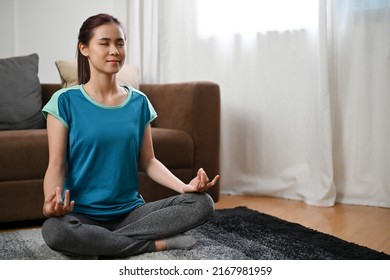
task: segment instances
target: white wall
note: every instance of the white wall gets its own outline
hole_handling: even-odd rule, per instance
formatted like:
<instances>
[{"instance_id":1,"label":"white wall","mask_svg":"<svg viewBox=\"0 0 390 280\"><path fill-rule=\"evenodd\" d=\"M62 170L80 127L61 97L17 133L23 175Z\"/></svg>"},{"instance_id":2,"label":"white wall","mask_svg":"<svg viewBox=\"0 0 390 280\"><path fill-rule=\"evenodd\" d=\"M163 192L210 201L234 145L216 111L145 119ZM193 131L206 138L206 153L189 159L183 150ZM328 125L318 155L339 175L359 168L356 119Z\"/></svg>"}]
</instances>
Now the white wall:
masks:
<instances>
[{"instance_id":1,"label":"white wall","mask_svg":"<svg viewBox=\"0 0 390 280\"><path fill-rule=\"evenodd\" d=\"M127 0L15 0L0 0L0 58L38 53L40 59L39 70L39 77L41 82L46 83L56 83L60 82L59 76L56 68L54 64L55 60L74 60L75 58L78 32L81 25L85 19L92 15L102 12L111 14L121 20L126 27L127 23Z\"/></svg>"},{"instance_id":2,"label":"white wall","mask_svg":"<svg viewBox=\"0 0 390 280\"><path fill-rule=\"evenodd\" d=\"M12 0L2 0L0 3L0 58L11 56L14 54L14 40L15 42L14 36L15 32L14 19L14 5Z\"/></svg>"}]
</instances>

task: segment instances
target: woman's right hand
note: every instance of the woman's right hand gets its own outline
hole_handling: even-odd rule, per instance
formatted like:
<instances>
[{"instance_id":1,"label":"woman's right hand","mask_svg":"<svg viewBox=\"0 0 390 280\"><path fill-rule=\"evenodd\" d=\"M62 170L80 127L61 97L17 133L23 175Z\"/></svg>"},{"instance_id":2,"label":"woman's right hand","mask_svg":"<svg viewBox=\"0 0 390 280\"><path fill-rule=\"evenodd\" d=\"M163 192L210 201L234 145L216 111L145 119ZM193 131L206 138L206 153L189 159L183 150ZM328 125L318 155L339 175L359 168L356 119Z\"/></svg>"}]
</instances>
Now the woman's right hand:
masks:
<instances>
[{"instance_id":1,"label":"woman's right hand","mask_svg":"<svg viewBox=\"0 0 390 280\"><path fill-rule=\"evenodd\" d=\"M75 202L73 201L70 202L70 194L69 190L65 190L65 198L63 203L62 198L62 189L58 186L55 191L50 195L46 198L45 198L43 210L43 214L47 217L56 216L62 216L71 212L73 209Z\"/></svg>"}]
</instances>

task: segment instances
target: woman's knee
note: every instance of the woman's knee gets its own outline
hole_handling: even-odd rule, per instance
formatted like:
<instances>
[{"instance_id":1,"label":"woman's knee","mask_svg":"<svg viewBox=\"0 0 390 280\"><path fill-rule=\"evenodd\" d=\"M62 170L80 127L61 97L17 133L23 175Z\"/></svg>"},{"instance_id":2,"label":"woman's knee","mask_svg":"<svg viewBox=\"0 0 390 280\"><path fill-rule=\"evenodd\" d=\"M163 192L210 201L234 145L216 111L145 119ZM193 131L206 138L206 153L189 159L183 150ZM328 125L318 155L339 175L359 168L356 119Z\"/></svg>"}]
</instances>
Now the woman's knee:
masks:
<instances>
[{"instance_id":1,"label":"woman's knee","mask_svg":"<svg viewBox=\"0 0 390 280\"><path fill-rule=\"evenodd\" d=\"M202 216L206 217L206 218L212 215L214 212L215 211L214 202L210 195L209 195L206 193L190 193L191 199L192 199L196 202L197 206L197 211L202 213Z\"/></svg>"},{"instance_id":2,"label":"woman's knee","mask_svg":"<svg viewBox=\"0 0 390 280\"><path fill-rule=\"evenodd\" d=\"M53 249L58 249L62 247L70 237L71 230L69 228L71 224L75 224L76 220L78 220L73 217L69 216L65 216L61 217L50 217L43 223L42 228L42 236L47 246Z\"/></svg>"},{"instance_id":3,"label":"woman's knee","mask_svg":"<svg viewBox=\"0 0 390 280\"><path fill-rule=\"evenodd\" d=\"M209 194L205 193L203 193L203 197L202 202L203 207L207 210L210 216L214 213L215 209L215 205L213 200L211 196Z\"/></svg>"}]
</instances>

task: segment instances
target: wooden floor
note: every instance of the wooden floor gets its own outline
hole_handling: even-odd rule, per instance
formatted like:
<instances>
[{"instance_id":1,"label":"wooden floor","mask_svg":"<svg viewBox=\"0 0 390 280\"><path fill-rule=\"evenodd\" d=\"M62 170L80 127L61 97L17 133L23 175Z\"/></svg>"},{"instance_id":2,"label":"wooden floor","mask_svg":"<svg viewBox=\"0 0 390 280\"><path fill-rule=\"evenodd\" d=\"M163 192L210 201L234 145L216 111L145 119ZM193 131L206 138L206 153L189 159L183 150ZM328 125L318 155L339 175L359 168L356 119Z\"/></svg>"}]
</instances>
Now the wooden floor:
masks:
<instances>
[{"instance_id":1,"label":"wooden floor","mask_svg":"<svg viewBox=\"0 0 390 280\"><path fill-rule=\"evenodd\" d=\"M266 197L237 196L221 195L220 201L216 203L216 209L233 208L237 206L245 206L251 209L277 217L292 222L298 223L305 226L340 238L344 240L368 247L378 251L390 254L390 209L386 208L338 204L333 207L318 207L306 205L305 203L298 201Z\"/></svg>"}]
</instances>

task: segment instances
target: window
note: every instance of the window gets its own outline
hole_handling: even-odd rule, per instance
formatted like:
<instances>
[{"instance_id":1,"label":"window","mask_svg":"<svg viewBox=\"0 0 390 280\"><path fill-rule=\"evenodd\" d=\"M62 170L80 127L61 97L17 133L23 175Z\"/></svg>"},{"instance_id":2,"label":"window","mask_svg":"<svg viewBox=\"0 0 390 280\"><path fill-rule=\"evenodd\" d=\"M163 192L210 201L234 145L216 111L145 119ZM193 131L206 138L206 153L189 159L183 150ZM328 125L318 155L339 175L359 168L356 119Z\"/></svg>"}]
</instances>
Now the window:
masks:
<instances>
[{"instance_id":1,"label":"window","mask_svg":"<svg viewBox=\"0 0 390 280\"><path fill-rule=\"evenodd\" d=\"M206 37L217 35L246 34L251 34L261 32L306 29L316 27L318 23L318 1L314 0L214 0L196 0L198 24L198 31L201 36Z\"/></svg>"}]
</instances>

